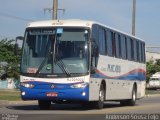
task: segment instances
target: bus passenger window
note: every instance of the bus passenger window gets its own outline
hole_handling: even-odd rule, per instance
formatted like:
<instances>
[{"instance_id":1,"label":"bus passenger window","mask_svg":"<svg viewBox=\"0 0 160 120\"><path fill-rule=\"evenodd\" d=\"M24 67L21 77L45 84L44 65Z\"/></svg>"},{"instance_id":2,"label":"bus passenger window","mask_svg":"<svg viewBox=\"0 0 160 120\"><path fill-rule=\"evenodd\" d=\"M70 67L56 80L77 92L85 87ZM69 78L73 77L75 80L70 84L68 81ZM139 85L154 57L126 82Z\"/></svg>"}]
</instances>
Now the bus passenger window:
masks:
<instances>
[{"instance_id":1,"label":"bus passenger window","mask_svg":"<svg viewBox=\"0 0 160 120\"><path fill-rule=\"evenodd\" d=\"M135 61L134 60L134 42L132 38L131 40L131 60Z\"/></svg>"},{"instance_id":2,"label":"bus passenger window","mask_svg":"<svg viewBox=\"0 0 160 120\"><path fill-rule=\"evenodd\" d=\"M130 60L132 59L131 56L132 58L131 53L131 39L129 38L127 38L127 54L128 60Z\"/></svg>"},{"instance_id":3,"label":"bus passenger window","mask_svg":"<svg viewBox=\"0 0 160 120\"><path fill-rule=\"evenodd\" d=\"M102 29L100 29L99 34L99 40L100 46L99 44L100 48L99 46L100 54L105 55L106 54L105 45L106 45L105 42L105 31Z\"/></svg>"},{"instance_id":4,"label":"bus passenger window","mask_svg":"<svg viewBox=\"0 0 160 120\"><path fill-rule=\"evenodd\" d=\"M143 58L141 59L143 59L143 63L145 63L145 43L142 43L142 54Z\"/></svg>"},{"instance_id":5,"label":"bus passenger window","mask_svg":"<svg viewBox=\"0 0 160 120\"><path fill-rule=\"evenodd\" d=\"M138 61L137 58L137 43L135 39L133 43L134 45L133 44L134 48L134 61Z\"/></svg>"},{"instance_id":6,"label":"bus passenger window","mask_svg":"<svg viewBox=\"0 0 160 120\"><path fill-rule=\"evenodd\" d=\"M121 49L120 48L120 38L118 34L116 32L115 37L115 43L116 47L115 56L118 58L120 58Z\"/></svg>"},{"instance_id":7,"label":"bus passenger window","mask_svg":"<svg viewBox=\"0 0 160 120\"><path fill-rule=\"evenodd\" d=\"M121 51L122 59L126 59L127 58L126 53L126 43L125 36L122 35L121 38Z\"/></svg>"},{"instance_id":8,"label":"bus passenger window","mask_svg":"<svg viewBox=\"0 0 160 120\"><path fill-rule=\"evenodd\" d=\"M112 56L115 56L116 54L116 50L115 37L115 33L111 32L112 42Z\"/></svg>"},{"instance_id":9,"label":"bus passenger window","mask_svg":"<svg viewBox=\"0 0 160 120\"><path fill-rule=\"evenodd\" d=\"M110 31L105 32L107 33L107 55L112 56L112 36Z\"/></svg>"},{"instance_id":10,"label":"bus passenger window","mask_svg":"<svg viewBox=\"0 0 160 120\"><path fill-rule=\"evenodd\" d=\"M137 62L140 62L140 58L139 47L139 41L136 41L137 53Z\"/></svg>"}]
</instances>

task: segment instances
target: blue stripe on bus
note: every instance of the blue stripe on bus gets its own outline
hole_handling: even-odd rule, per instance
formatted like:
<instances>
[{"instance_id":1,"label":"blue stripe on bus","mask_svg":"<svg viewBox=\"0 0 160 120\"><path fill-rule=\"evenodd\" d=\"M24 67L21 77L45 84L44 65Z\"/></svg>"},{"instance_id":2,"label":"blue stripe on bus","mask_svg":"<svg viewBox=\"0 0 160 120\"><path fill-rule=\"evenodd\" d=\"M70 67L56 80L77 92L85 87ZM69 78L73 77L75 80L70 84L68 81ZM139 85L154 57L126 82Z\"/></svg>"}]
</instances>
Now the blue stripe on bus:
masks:
<instances>
[{"instance_id":1,"label":"blue stripe on bus","mask_svg":"<svg viewBox=\"0 0 160 120\"><path fill-rule=\"evenodd\" d=\"M96 74L92 75L91 76L91 77L98 78L110 79L125 80L132 80L145 81L146 79L146 74L144 70L140 69L136 69L136 70L131 71L126 74L120 76L112 77L108 76L104 74L98 70L97 69Z\"/></svg>"}]
</instances>

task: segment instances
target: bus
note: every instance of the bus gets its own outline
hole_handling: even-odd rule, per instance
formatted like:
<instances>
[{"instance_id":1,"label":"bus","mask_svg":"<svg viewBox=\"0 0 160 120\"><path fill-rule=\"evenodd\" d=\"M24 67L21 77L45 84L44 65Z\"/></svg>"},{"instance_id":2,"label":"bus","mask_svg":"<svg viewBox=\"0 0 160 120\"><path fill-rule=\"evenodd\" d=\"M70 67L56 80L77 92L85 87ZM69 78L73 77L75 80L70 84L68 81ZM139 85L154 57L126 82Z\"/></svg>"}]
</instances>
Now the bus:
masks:
<instances>
[{"instance_id":1,"label":"bus","mask_svg":"<svg viewBox=\"0 0 160 120\"><path fill-rule=\"evenodd\" d=\"M53 103L75 103L73 102L79 103L85 106L88 105L94 105L95 108L102 109L105 101L117 101L124 105L130 105L132 106L136 104L136 100L144 97L145 93L146 76L145 55L145 42L140 39L97 22L82 20L51 20L49 21L40 21L29 23L25 31L23 42L21 63L20 68L20 84L21 96L23 100L37 100L40 109L49 109Z\"/></svg>"}]
</instances>

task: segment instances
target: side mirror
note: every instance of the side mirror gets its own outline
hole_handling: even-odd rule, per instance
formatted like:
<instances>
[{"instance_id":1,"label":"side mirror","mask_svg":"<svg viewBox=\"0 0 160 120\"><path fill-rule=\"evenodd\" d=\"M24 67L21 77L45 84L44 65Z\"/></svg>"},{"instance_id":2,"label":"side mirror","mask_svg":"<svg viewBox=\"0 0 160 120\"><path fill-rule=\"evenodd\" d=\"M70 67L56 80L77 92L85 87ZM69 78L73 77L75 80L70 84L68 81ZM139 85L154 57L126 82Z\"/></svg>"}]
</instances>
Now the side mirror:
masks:
<instances>
[{"instance_id":1,"label":"side mirror","mask_svg":"<svg viewBox=\"0 0 160 120\"><path fill-rule=\"evenodd\" d=\"M24 40L24 37L22 36L17 36L15 42L14 50L14 54L17 55L18 53L18 46L19 48L17 41L20 40Z\"/></svg>"}]
</instances>

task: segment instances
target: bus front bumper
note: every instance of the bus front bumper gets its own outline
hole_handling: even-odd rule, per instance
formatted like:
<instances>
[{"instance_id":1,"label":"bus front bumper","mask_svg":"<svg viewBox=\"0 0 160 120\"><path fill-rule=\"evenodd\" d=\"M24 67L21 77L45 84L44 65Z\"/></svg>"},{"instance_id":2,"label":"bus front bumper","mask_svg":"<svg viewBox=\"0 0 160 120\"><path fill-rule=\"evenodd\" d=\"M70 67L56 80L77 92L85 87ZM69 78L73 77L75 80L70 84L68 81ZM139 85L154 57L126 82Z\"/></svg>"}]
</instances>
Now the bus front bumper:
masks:
<instances>
[{"instance_id":1,"label":"bus front bumper","mask_svg":"<svg viewBox=\"0 0 160 120\"><path fill-rule=\"evenodd\" d=\"M21 98L24 100L50 100L55 101L53 100L57 101L61 100L74 101L88 101L89 99L89 88L88 86L84 88L76 88L60 89L41 89L27 88L22 86L20 87L21 89Z\"/></svg>"}]
</instances>

